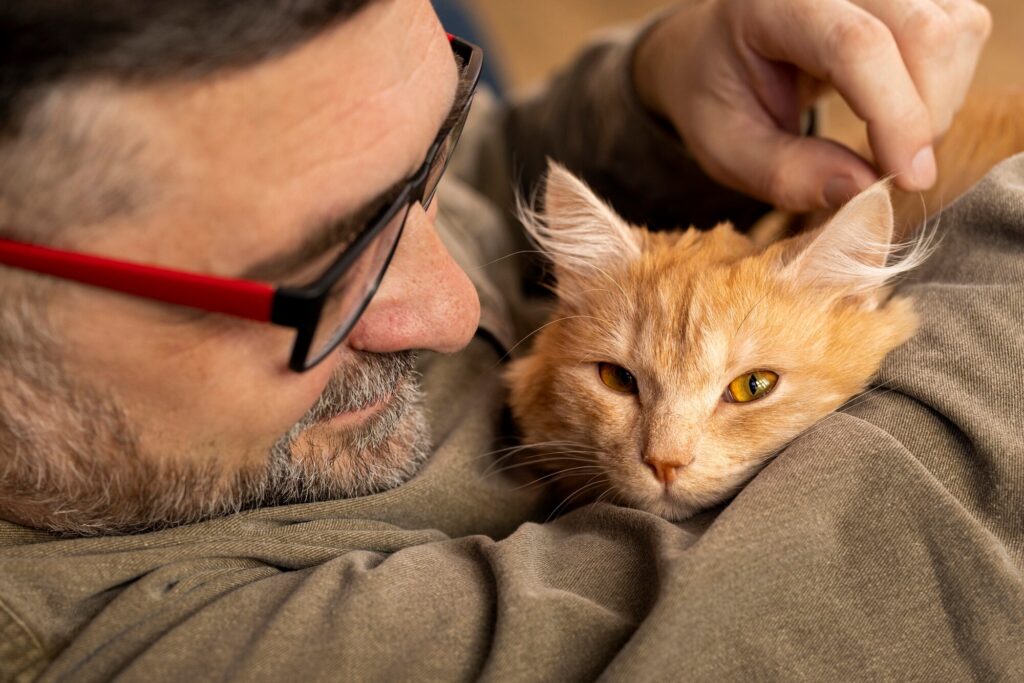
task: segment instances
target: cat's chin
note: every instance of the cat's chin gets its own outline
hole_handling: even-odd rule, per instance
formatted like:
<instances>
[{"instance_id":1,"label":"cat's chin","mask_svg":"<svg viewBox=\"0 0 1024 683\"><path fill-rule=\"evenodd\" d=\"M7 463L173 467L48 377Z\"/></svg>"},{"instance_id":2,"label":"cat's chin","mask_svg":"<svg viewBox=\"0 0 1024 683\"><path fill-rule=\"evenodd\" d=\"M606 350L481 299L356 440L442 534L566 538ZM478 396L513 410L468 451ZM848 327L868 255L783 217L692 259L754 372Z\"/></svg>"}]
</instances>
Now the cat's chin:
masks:
<instances>
[{"instance_id":1,"label":"cat's chin","mask_svg":"<svg viewBox=\"0 0 1024 683\"><path fill-rule=\"evenodd\" d=\"M621 491L620 497L626 501L629 506L658 516L673 522L684 521L705 509L714 505L716 501L706 501L696 502L688 500L678 495L663 491L660 496L635 496Z\"/></svg>"}]
</instances>

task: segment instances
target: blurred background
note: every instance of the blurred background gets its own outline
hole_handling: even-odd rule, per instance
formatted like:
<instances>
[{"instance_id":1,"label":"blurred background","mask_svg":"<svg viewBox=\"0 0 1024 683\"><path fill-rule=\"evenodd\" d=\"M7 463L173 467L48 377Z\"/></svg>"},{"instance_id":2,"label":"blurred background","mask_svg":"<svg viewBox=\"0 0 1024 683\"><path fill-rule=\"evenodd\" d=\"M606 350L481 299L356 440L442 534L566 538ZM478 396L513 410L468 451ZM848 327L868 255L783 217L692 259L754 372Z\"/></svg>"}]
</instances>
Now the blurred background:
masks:
<instances>
[{"instance_id":1,"label":"blurred background","mask_svg":"<svg viewBox=\"0 0 1024 683\"><path fill-rule=\"evenodd\" d=\"M539 81L570 59L593 32L613 25L639 21L654 11L669 4L663 0L438 0L438 6L460 3L465 7L491 42L495 60L500 66L506 84L515 90ZM977 84L985 88L1012 85L1024 86L1024 0L981 0L991 9L994 19L994 33L979 69Z\"/></svg>"},{"instance_id":2,"label":"blurred background","mask_svg":"<svg viewBox=\"0 0 1024 683\"><path fill-rule=\"evenodd\" d=\"M672 4L663 0L432 0L450 31L483 39L487 44L489 73L485 74L498 91L507 94L526 89L543 81L573 58L574 54L597 32L611 27L640 22L653 13ZM975 92L1024 89L1024 0L980 0L993 14L993 33L980 62L974 84ZM857 150L867 150L866 127L835 94L824 96L818 107L818 135L835 139Z\"/></svg>"}]
</instances>

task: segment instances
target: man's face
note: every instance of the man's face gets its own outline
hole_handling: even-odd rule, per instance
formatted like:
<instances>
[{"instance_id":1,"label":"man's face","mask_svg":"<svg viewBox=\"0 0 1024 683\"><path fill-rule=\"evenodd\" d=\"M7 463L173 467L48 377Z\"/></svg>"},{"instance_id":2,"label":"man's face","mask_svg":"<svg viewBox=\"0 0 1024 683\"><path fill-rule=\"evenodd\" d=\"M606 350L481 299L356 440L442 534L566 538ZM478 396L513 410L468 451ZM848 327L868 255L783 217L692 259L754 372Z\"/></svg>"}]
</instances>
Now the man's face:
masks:
<instances>
[{"instance_id":1,"label":"man's face","mask_svg":"<svg viewBox=\"0 0 1024 683\"><path fill-rule=\"evenodd\" d=\"M429 448L412 364L415 350L454 351L468 343L480 315L475 291L440 243L431 216L415 205L382 286L346 342L322 364L301 375L286 368L294 331L118 295L74 284L62 284L49 306L50 327L55 333L59 365L45 409L35 410L31 456L47 464L38 500L62 496L63 510L50 523L70 529L136 528L188 520L245 506L364 494L393 486L412 475ZM200 81L94 93L97 122L140 142L139 173L150 188L145 206L132 216L67 232L59 246L173 268L234 277L298 247L326 222L355 213L417 169L455 102L459 73L443 31L426 0L383 0L297 50L257 66ZM0 517L38 523L45 507L19 501L0 503ZM299 267L276 283L300 284L317 276L320 262Z\"/></svg>"}]
</instances>

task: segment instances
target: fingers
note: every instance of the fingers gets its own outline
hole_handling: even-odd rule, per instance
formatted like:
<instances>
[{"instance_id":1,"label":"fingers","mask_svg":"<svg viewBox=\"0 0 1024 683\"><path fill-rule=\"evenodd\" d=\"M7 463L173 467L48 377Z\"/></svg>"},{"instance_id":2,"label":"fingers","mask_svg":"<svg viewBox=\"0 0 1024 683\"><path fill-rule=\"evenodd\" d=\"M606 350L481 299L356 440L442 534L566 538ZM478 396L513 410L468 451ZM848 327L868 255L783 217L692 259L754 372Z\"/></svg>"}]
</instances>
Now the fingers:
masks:
<instances>
[{"instance_id":1,"label":"fingers","mask_svg":"<svg viewBox=\"0 0 1024 683\"><path fill-rule=\"evenodd\" d=\"M992 30L992 15L985 6L974 0L936 0L952 19L956 41L956 48L953 59L948 68L949 78L947 85L947 91L950 98L951 119L963 104L971 84L983 50ZM941 129L940 133L947 131L949 126Z\"/></svg>"},{"instance_id":2,"label":"fingers","mask_svg":"<svg viewBox=\"0 0 1024 683\"><path fill-rule=\"evenodd\" d=\"M923 102L928 110L934 131L939 133L947 129L952 115L948 103L951 98L949 94L950 77L947 68L955 56L957 39L952 19L941 6L933 0L904 0L898 3L887 0L859 0L858 4L880 20L892 34L907 69Z\"/></svg>"},{"instance_id":3,"label":"fingers","mask_svg":"<svg viewBox=\"0 0 1024 683\"><path fill-rule=\"evenodd\" d=\"M719 181L794 211L837 205L876 180L878 171L895 177L896 185L913 192L931 187L937 177L932 143L947 127L963 101L992 22L988 10L973 0L712 0L682 4L649 34L634 62L641 100L673 123L705 170ZM847 148L828 141L797 136L803 84L817 81L831 84L866 124L877 170Z\"/></svg>"},{"instance_id":4,"label":"fingers","mask_svg":"<svg viewBox=\"0 0 1024 683\"><path fill-rule=\"evenodd\" d=\"M706 133L687 142L691 151L708 173L718 181L765 200L785 210L802 212L841 205L877 180L876 171L866 161L849 149L833 141L810 137L798 137L779 128L775 119L752 104L746 107L738 106L725 110L714 107L701 108L694 112L696 128Z\"/></svg>"},{"instance_id":5,"label":"fingers","mask_svg":"<svg viewBox=\"0 0 1024 683\"><path fill-rule=\"evenodd\" d=\"M898 3L887 0L856 0L857 4L883 22L891 32L901 52L903 60L930 115L934 136L939 136L948 130L953 117L964 101L985 41L991 29L991 16L986 8L973 0L904 0Z\"/></svg>"},{"instance_id":6,"label":"fingers","mask_svg":"<svg viewBox=\"0 0 1024 683\"><path fill-rule=\"evenodd\" d=\"M896 174L896 183L908 191L929 188L935 182L936 168L931 146L934 138L930 113L905 63L894 34L880 18L846 0L792 0L781 7L776 3L758 2L747 6L749 17L747 42L765 59L792 63L814 77L831 82L857 115L867 123L873 151L883 172Z\"/></svg>"}]
</instances>

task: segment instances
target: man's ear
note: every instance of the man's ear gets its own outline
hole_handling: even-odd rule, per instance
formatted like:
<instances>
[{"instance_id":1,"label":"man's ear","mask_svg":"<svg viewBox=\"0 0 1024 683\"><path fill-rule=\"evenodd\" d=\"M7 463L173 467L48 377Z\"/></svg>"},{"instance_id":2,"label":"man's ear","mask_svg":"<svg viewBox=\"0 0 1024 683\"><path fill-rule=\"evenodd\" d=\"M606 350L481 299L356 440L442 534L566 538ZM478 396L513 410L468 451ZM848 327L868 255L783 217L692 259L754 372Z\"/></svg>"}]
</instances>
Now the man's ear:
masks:
<instances>
[{"instance_id":1,"label":"man's ear","mask_svg":"<svg viewBox=\"0 0 1024 683\"><path fill-rule=\"evenodd\" d=\"M574 280L604 273L610 268L639 257L641 252L641 237L639 231L631 227L609 206L597 197L587 185L558 163L549 160L544 193L543 211L539 213L520 204L519 210L520 218L531 238L553 263L561 295L564 287Z\"/></svg>"},{"instance_id":2,"label":"man's ear","mask_svg":"<svg viewBox=\"0 0 1024 683\"><path fill-rule=\"evenodd\" d=\"M783 250L784 258L783 274L802 284L843 290L850 296L861 297L872 303L876 295L892 278L917 266L929 254L925 238L908 245L893 244L894 218L888 181L881 181L855 197L826 224L808 235L798 236L788 241Z\"/></svg>"}]
</instances>

